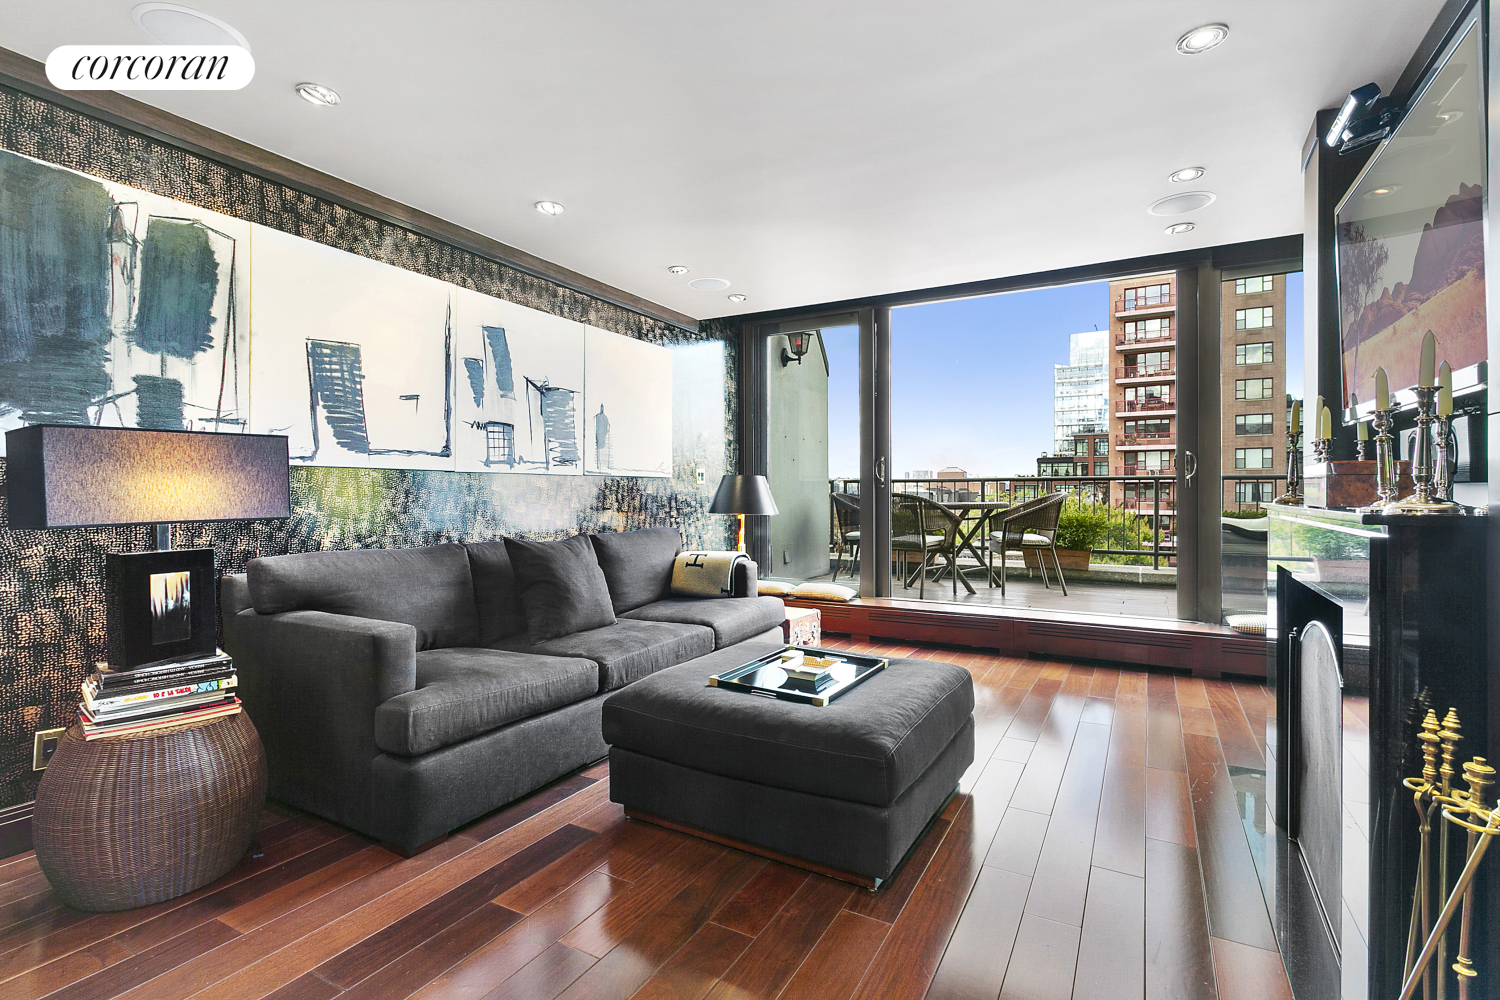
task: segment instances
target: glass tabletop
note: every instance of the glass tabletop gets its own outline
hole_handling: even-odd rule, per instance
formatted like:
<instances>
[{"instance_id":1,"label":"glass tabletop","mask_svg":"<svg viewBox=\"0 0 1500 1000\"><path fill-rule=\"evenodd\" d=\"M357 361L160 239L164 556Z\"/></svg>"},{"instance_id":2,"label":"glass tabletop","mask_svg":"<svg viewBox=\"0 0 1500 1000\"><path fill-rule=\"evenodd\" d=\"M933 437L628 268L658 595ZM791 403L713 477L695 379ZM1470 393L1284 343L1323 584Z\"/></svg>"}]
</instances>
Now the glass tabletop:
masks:
<instances>
[{"instance_id":1,"label":"glass tabletop","mask_svg":"<svg viewBox=\"0 0 1500 1000\"><path fill-rule=\"evenodd\" d=\"M739 667L708 678L708 685L780 700L823 706L886 667L887 659L813 647L785 646ZM818 674L818 680L809 679L808 674Z\"/></svg>"}]
</instances>

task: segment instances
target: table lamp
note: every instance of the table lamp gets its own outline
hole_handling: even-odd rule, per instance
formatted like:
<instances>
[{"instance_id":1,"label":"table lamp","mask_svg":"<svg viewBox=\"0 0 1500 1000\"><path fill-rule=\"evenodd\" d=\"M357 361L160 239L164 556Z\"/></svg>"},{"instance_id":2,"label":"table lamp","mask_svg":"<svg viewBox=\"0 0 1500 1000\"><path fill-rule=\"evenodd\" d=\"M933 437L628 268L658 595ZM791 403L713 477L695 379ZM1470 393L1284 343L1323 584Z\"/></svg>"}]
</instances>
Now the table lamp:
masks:
<instances>
[{"instance_id":1,"label":"table lamp","mask_svg":"<svg viewBox=\"0 0 1500 1000\"><path fill-rule=\"evenodd\" d=\"M748 475L726 474L722 478L708 512L718 514L734 514L738 517L737 551L744 552L744 515L776 515L778 511L766 477L762 475Z\"/></svg>"},{"instance_id":2,"label":"table lamp","mask_svg":"<svg viewBox=\"0 0 1500 1000\"><path fill-rule=\"evenodd\" d=\"M157 551L124 554L106 553L106 597L111 665L120 669L214 651L216 640L216 587L212 549L172 549L171 523L280 518L290 517L288 442L286 436L168 431L76 425L34 425L6 432L9 528L16 530L155 524Z\"/></svg>"}]
</instances>

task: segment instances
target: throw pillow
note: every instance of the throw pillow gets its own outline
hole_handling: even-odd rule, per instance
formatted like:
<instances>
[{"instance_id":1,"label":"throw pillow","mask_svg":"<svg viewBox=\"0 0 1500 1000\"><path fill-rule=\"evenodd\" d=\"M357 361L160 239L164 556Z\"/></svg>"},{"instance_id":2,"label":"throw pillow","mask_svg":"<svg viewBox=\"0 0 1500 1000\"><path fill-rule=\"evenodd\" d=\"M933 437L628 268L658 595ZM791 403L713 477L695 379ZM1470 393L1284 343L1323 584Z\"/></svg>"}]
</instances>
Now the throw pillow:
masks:
<instances>
[{"instance_id":1,"label":"throw pillow","mask_svg":"<svg viewBox=\"0 0 1500 1000\"><path fill-rule=\"evenodd\" d=\"M796 599L821 600L835 602L848 602L858 599L858 592L851 588L829 583L804 583L791 589L789 596Z\"/></svg>"},{"instance_id":2,"label":"throw pillow","mask_svg":"<svg viewBox=\"0 0 1500 1000\"><path fill-rule=\"evenodd\" d=\"M758 584L757 595L783 597L789 595L796 585L788 582L767 580L761 580Z\"/></svg>"},{"instance_id":3,"label":"throw pillow","mask_svg":"<svg viewBox=\"0 0 1500 1000\"><path fill-rule=\"evenodd\" d=\"M506 537L505 544L515 575L526 617L529 638L535 643L613 624L615 620L607 584L588 536L578 535L555 542L534 542Z\"/></svg>"}]
</instances>

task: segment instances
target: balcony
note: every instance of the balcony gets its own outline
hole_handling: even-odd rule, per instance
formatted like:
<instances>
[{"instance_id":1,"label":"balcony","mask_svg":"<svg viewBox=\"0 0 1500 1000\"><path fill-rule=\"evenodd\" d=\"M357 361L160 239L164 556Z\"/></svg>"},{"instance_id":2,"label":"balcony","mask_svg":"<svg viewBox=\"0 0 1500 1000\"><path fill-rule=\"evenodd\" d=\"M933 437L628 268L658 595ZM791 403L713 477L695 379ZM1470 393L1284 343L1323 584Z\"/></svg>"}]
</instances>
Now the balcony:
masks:
<instances>
[{"instance_id":1,"label":"balcony","mask_svg":"<svg viewBox=\"0 0 1500 1000\"><path fill-rule=\"evenodd\" d=\"M1115 317L1134 316L1175 312L1175 295L1169 292L1148 295L1132 296L1123 296L1115 300Z\"/></svg>"},{"instance_id":2,"label":"balcony","mask_svg":"<svg viewBox=\"0 0 1500 1000\"><path fill-rule=\"evenodd\" d=\"M1116 436L1116 448L1122 450L1133 450L1168 448L1175 448L1175 434L1170 431L1165 432L1126 434Z\"/></svg>"},{"instance_id":3,"label":"balcony","mask_svg":"<svg viewBox=\"0 0 1500 1000\"><path fill-rule=\"evenodd\" d=\"M957 569L974 591L955 583L945 564L929 569L924 587L913 574L917 562L896 552L893 560L890 597L905 600L1067 611L1169 618L1175 616L1176 537L1170 520L1174 479L1169 471L1162 476L1144 475L1126 480L1105 475L1018 477L967 476L962 482L931 479L892 479L891 491L919 495L939 502L960 519L960 537L972 537L973 547L960 550ZM1069 594L1064 598L1054 577L1046 588L1038 571L1016 551L1006 556L1007 586L1003 596L998 585L1002 559L987 544L989 525L980 523L981 511L965 505L978 501L1006 500L1016 504L1060 490L1067 492L1081 504L1102 515L1107 525L1105 537L1093 550L1087 570L1066 570ZM839 552L836 530L829 549L829 572L815 578L828 581L836 567L838 584L859 578L849 549ZM1165 494L1157 511L1150 500L1125 499L1127 489ZM832 493L858 493L858 480L833 479L830 483ZM837 518L830 512L830 528L837 528ZM987 558L994 575L986 571Z\"/></svg>"},{"instance_id":4,"label":"balcony","mask_svg":"<svg viewBox=\"0 0 1500 1000\"><path fill-rule=\"evenodd\" d=\"M1165 416L1175 415L1175 399L1163 399L1150 398L1139 400L1114 400L1114 411L1117 416L1137 413L1148 412Z\"/></svg>"},{"instance_id":5,"label":"balcony","mask_svg":"<svg viewBox=\"0 0 1500 1000\"><path fill-rule=\"evenodd\" d=\"M1175 361L1150 364L1119 366L1114 369L1114 376L1117 383L1122 383L1133 380L1158 381L1175 381Z\"/></svg>"},{"instance_id":6,"label":"balcony","mask_svg":"<svg viewBox=\"0 0 1500 1000\"><path fill-rule=\"evenodd\" d=\"M1175 330L1165 331L1133 332L1123 332L1115 334L1115 343L1116 349L1122 351L1137 350L1143 345L1158 349L1175 347Z\"/></svg>"},{"instance_id":7,"label":"balcony","mask_svg":"<svg viewBox=\"0 0 1500 1000\"><path fill-rule=\"evenodd\" d=\"M1175 477L1175 465L1169 465L1158 467L1137 466L1131 465L1115 467L1114 472L1116 476L1174 477Z\"/></svg>"}]
</instances>

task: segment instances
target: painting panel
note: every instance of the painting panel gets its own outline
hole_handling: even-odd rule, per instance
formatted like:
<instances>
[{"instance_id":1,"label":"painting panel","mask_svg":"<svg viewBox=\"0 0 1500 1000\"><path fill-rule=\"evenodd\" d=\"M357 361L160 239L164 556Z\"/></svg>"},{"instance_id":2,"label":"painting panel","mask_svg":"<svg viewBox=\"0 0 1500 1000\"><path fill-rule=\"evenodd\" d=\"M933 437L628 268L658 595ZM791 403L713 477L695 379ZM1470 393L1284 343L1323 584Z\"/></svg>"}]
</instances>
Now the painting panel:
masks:
<instances>
[{"instance_id":1,"label":"painting panel","mask_svg":"<svg viewBox=\"0 0 1500 1000\"><path fill-rule=\"evenodd\" d=\"M257 225L254 240L253 316L251 333L252 373L257 382L251 421L257 433L287 434L293 463L326 466L453 470L454 461L451 437L453 396L452 355L454 285Z\"/></svg>"},{"instance_id":2,"label":"painting panel","mask_svg":"<svg viewBox=\"0 0 1500 1000\"><path fill-rule=\"evenodd\" d=\"M37 423L72 423L174 430L243 431L247 427L250 389L247 309L252 227L248 222L0 149L0 431Z\"/></svg>"},{"instance_id":3,"label":"painting panel","mask_svg":"<svg viewBox=\"0 0 1500 1000\"><path fill-rule=\"evenodd\" d=\"M584 462L583 390L585 381L583 324L465 289L455 289L454 353L456 374L454 439L458 471L516 472L555 475L582 475Z\"/></svg>"},{"instance_id":4,"label":"painting panel","mask_svg":"<svg viewBox=\"0 0 1500 1000\"><path fill-rule=\"evenodd\" d=\"M1345 403L1351 394L1368 403L1373 399L1375 368L1385 368L1392 392L1417 385L1422 336L1431 329L1438 341L1438 358L1457 372L1487 358L1483 216L1485 161L1483 63L1476 27L1460 41L1412 105L1393 136L1383 145L1340 206L1337 214L1339 303Z\"/></svg>"},{"instance_id":5,"label":"painting panel","mask_svg":"<svg viewBox=\"0 0 1500 1000\"><path fill-rule=\"evenodd\" d=\"M588 326L585 336L585 469L588 474L664 478L672 476L673 399L672 352L667 348Z\"/></svg>"}]
</instances>

